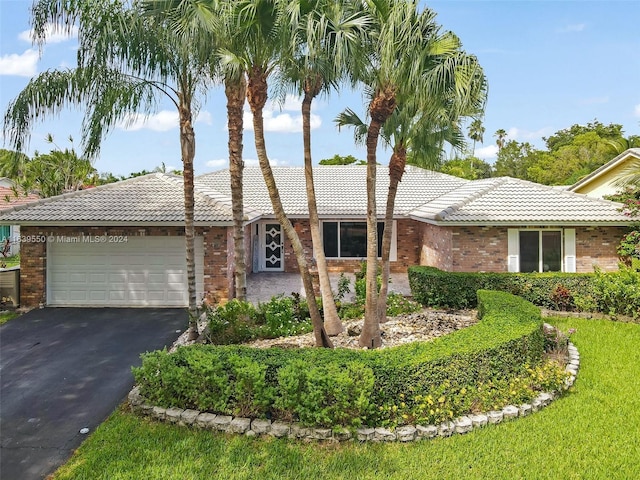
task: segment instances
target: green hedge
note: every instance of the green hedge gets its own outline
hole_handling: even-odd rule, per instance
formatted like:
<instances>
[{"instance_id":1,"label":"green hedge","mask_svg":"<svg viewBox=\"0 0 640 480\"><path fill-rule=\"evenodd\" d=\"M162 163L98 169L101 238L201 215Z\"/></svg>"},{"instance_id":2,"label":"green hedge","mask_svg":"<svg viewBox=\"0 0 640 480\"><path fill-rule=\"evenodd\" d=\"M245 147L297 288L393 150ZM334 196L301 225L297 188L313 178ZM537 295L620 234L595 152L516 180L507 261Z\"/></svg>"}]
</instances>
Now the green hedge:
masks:
<instances>
[{"instance_id":1,"label":"green hedge","mask_svg":"<svg viewBox=\"0 0 640 480\"><path fill-rule=\"evenodd\" d=\"M485 273L445 272L433 267L413 266L408 269L409 282L414 299L425 306L456 308L476 308L477 304L476 291L482 289L503 291L519 296L538 306L556 310L576 310L576 299L594 297L594 274L558 273Z\"/></svg>"},{"instance_id":2,"label":"green hedge","mask_svg":"<svg viewBox=\"0 0 640 480\"><path fill-rule=\"evenodd\" d=\"M306 348L300 349L257 349L244 346L223 346L201 345L180 348L174 353L159 351L144 354L142 366L132 370L143 395L149 403L165 407L189 408L226 414L275 418L298 421L313 426L395 425L413 420L405 412L423 412L419 419L436 422L468 412L474 402L473 393L480 390L479 385L498 385L525 373L528 367L541 364L544 346L541 317L537 308L520 298L501 292L478 291L480 322L475 325L429 342L418 342L381 350L363 350Z\"/></svg>"}]
</instances>

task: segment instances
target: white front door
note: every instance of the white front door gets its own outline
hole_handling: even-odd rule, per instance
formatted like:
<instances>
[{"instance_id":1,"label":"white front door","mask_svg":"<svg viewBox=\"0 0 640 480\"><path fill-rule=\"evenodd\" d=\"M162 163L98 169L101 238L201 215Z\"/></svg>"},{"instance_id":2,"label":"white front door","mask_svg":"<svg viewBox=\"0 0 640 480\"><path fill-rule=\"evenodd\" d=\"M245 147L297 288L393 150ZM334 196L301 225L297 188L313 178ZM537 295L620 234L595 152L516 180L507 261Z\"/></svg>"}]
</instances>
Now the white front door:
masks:
<instances>
[{"instance_id":1,"label":"white front door","mask_svg":"<svg viewBox=\"0 0 640 480\"><path fill-rule=\"evenodd\" d=\"M266 222L261 224L260 236L261 268L262 271L284 271L284 242L282 228L278 221L273 222Z\"/></svg>"}]
</instances>

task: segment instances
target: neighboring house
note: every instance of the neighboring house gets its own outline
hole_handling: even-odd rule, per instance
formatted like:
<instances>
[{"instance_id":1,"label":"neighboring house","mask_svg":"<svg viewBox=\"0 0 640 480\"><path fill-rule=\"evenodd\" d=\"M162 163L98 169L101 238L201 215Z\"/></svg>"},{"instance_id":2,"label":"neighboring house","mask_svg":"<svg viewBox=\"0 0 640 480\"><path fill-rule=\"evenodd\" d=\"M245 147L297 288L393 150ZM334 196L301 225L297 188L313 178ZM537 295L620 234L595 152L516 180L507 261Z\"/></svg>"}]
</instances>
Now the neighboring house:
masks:
<instances>
[{"instance_id":1,"label":"neighboring house","mask_svg":"<svg viewBox=\"0 0 640 480\"><path fill-rule=\"evenodd\" d=\"M396 200L390 269L401 273L412 265L429 265L450 271L546 271L591 272L595 264L605 270L617 269L616 246L630 220L618 211L618 204L507 177L471 181L407 166ZM180 306L187 305L182 178L159 173L50 198L0 214L0 221L21 224L23 239L21 301L23 305ZM366 256L366 166L318 166L314 172L321 227L330 270L355 271ZM196 272L198 298L225 299L232 295L234 262L229 172L224 170L195 178ZM297 272L296 258L275 217L259 168L247 167L244 173L246 260L249 272ZM312 256L303 168L299 167L274 167L274 173L284 206L304 245L308 256ZM377 184L378 215L383 215L388 185L388 168L379 165Z\"/></svg>"},{"instance_id":2,"label":"neighboring house","mask_svg":"<svg viewBox=\"0 0 640 480\"><path fill-rule=\"evenodd\" d=\"M12 187L13 182L5 177L0 177L0 212L10 209L17 206L27 204L34 201L39 200L39 196L34 194L22 195L16 195ZM2 249L9 240L7 255L9 256L16 255L20 250L20 230L19 225L2 223L0 218L0 245Z\"/></svg>"},{"instance_id":3,"label":"neighboring house","mask_svg":"<svg viewBox=\"0 0 640 480\"><path fill-rule=\"evenodd\" d=\"M614 183L627 172L624 171L629 168L632 162L640 162L640 148L630 148L580 180L576 183L568 188L568 190L595 198L603 198L606 196L614 194L620 191L622 188Z\"/></svg>"}]
</instances>

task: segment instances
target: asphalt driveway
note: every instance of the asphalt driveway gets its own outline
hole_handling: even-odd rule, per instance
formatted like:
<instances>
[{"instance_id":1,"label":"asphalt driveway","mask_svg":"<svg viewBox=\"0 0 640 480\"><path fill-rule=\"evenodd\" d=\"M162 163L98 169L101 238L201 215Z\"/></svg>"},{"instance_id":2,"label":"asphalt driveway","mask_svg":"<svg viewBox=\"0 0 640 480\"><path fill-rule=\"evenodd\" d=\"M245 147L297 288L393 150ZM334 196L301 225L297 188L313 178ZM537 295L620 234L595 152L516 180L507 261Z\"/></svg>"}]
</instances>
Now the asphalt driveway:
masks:
<instances>
[{"instance_id":1,"label":"asphalt driveway","mask_svg":"<svg viewBox=\"0 0 640 480\"><path fill-rule=\"evenodd\" d=\"M69 457L86 436L78 432L86 426L92 432L120 404L134 383L130 366L140 364L139 353L161 348L172 343L187 326L187 311L182 309L84 308L47 308L31 311L0 327L0 476L1 480L22 479L39 479L51 473Z\"/></svg>"}]
</instances>

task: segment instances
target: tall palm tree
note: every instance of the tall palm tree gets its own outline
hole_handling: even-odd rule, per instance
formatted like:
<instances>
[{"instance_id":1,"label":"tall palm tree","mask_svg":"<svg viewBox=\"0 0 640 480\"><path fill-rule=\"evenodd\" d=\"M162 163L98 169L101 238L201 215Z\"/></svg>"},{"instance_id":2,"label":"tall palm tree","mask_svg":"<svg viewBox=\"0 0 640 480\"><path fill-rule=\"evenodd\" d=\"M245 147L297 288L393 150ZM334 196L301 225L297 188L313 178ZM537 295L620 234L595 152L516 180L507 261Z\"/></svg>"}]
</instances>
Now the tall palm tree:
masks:
<instances>
[{"instance_id":1,"label":"tall palm tree","mask_svg":"<svg viewBox=\"0 0 640 480\"><path fill-rule=\"evenodd\" d=\"M386 306L390 269L389 261L392 236L393 215L397 190L407 162L425 168L432 168L438 164L445 154L443 147L445 143L460 151L465 145L463 134L458 127L460 118L475 113L483 107L486 96L486 80L474 56L470 57L456 48L452 49L435 48L434 44L430 49L440 52L437 59L431 59L429 69L436 68L438 64L457 57L458 61L449 63L450 73L447 77L456 81L448 82L440 76L442 90L435 90L425 99L415 95L400 101L394 112L381 128L381 137L392 150L390 161L390 180L386 208L381 253L381 284L378 301L378 318L381 323L386 321ZM361 141L367 128L352 110L347 110L336 118L339 126L351 125L355 127L356 142ZM430 40L437 44L439 36ZM470 67L474 72L472 75L464 74L469 72Z\"/></svg>"},{"instance_id":2,"label":"tall palm tree","mask_svg":"<svg viewBox=\"0 0 640 480\"><path fill-rule=\"evenodd\" d=\"M301 110L303 125L303 139L305 174L311 236L318 271L324 318L324 325L328 335L336 335L345 330L339 318L331 287L321 233L313 177L310 118L312 102L322 92L327 92L345 77L349 63L360 57L358 50L361 46L367 19L361 10L353 8L353 2L341 0L321 0L312 5L302 0L285 1L286 12L293 31L290 53L285 55L283 74L285 82L293 87L295 92L303 95Z\"/></svg>"},{"instance_id":3,"label":"tall palm tree","mask_svg":"<svg viewBox=\"0 0 640 480\"><path fill-rule=\"evenodd\" d=\"M203 61L203 44L201 40L176 35L152 18L143 16L138 8L124 1L103 2L98 0L61 2L57 0L37 0L31 10L36 41L46 42L46 25L52 21L62 28L70 29L76 22L79 26L78 40L77 69L47 71L32 79L24 90L10 104L5 117L4 130L14 147L20 151L28 139L31 124L47 114L59 112L66 105L83 105L86 109L83 124L83 142L86 154L90 159L99 153L101 139L119 122L127 119L131 113L142 111L149 113L155 108L158 97L169 98L179 113L179 129L184 185L185 231L189 316L189 337L197 337L197 308L195 280L193 159L195 155L195 137L192 120L196 97L210 82L208 63Z\"/></svg>"},{"instance_id":4,"label":"tall palm tree","mask_svg":"<svg viewBox=\"0 0 640 480\"><path fill-rule=\"evenodd\" d=\"M426 9L419 13L417 3L388 0L366 2L374 20L368 57L372 62L362 78L372 93L368 111L370 119L366 134L367 160L367 262L365 320L359 344L364 347L375 348L381 344L379 322L386 314L386 280L389 276L389 260L395 196L404 171L408 144L406 134L413 123L421 116L433 124L446 128L455 127L458 116L479 112L483 105L486 92L486 80L475 58L461 52L459 39L451 33L440 34L433 11ZM377 291L377 219L375 199L376 153L378 138L385 125L394 117L405 130L396 139L389 165L390 184L385 215L385 227L383 235L383 280L380 296ZM449 122L437 122L444 111ZM417 91L415 85L421 86Z\"/></svg>"},{"instance_id":5,"label":"tall palm tree","mask_svg":"<svg viewBox=\"0 0 640 480\"><path fill-rule=\"evenodd\" d=\"M281 60L285 46L291 45L291 25L287 22L282 2L278 0L243 0L235 2L235 33L239 43L245 47L234 60L244 66L247 76L247 99L253 116L254 140L259 163L276 217L293 248L306 295L317 346L333 347L325 329L315 296L308 264L301 241L284 209L268 158L264 135L263 110L268 97L268 79Z\"/></svg>"},{"instance_id":6,"label":"tall palm tree","mask_svg":"<svg viewBox=\"0 0 640 480\"><path fill-rule=\"evenodd\" d=\"M485 132L485 128L482 123L482 122L479 118L475 118L470 124L468 128L468 135L471 140L473 140L472 157L476 156L475 155L475 151L476 143L477 142L483 143L483 136Z\"/></svg>"},{"instance_id":7,"label":"tall palm tree","mask_svg":"<svg viewBox=\"0 0 640 480\"><path fill-rule=\"evenodd\" d=\"M235 298L242 301L246 300L246 276L243 186L243 117L246 98L246 77L244 71L235 59L237 52L243 48L235 35L234 14L234 1L172 0L142 0L144 10L147 14L162 18L165 23L175 34L211 42L207 49L210 53L210 74L212 78L222 78L225 90L228 126L228 146L230 185L232 205L234 249L234 284Z\"/></svg>"},{"instance_id":8,"label":"tall palm tree","mask_svg":"<svg viewBox=\"0 0 640 480\"><path fill-rule=\"evenodd\" d=\"M503 148L506 142L507 132L503 129L499 129L494 133L494 137L496 137L496 143L498 147L499 151Z\"/></svg>"}]
</instances>

